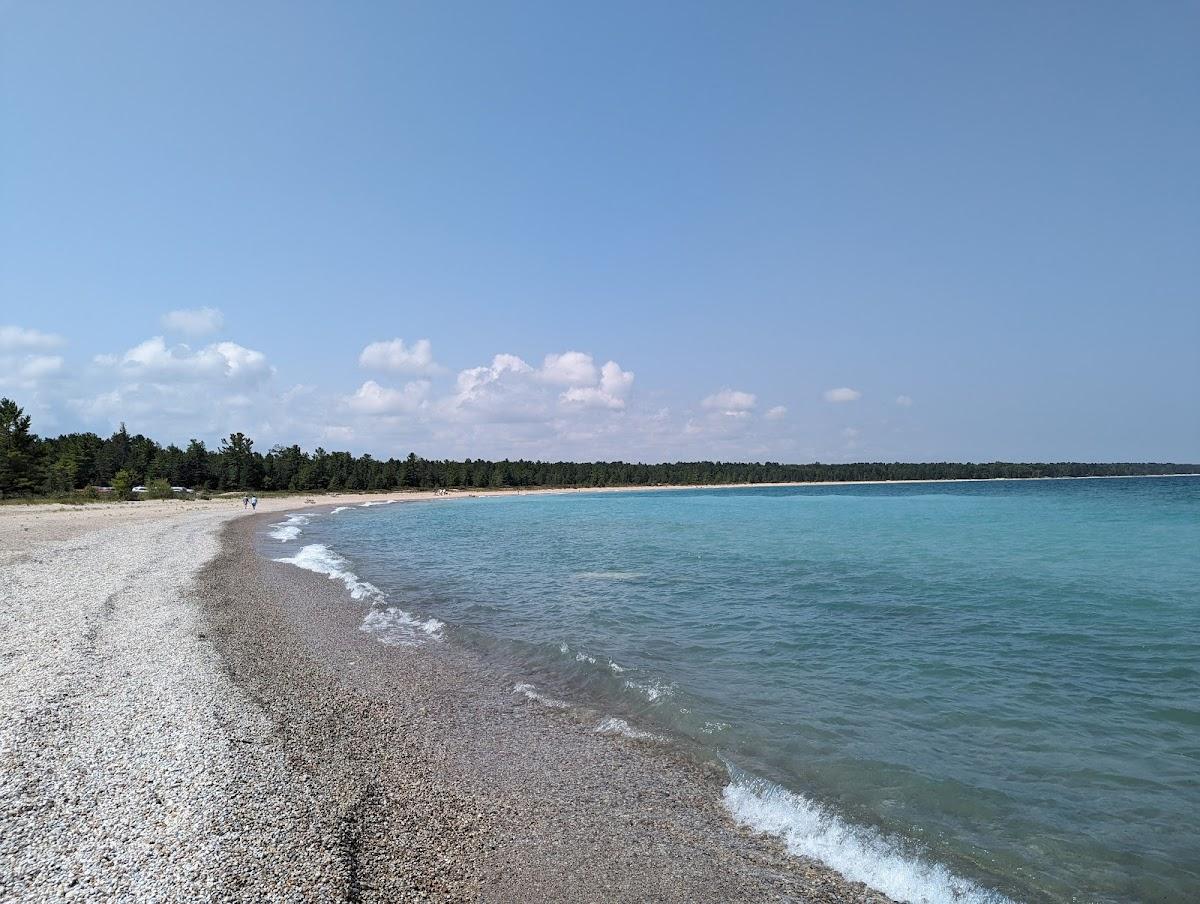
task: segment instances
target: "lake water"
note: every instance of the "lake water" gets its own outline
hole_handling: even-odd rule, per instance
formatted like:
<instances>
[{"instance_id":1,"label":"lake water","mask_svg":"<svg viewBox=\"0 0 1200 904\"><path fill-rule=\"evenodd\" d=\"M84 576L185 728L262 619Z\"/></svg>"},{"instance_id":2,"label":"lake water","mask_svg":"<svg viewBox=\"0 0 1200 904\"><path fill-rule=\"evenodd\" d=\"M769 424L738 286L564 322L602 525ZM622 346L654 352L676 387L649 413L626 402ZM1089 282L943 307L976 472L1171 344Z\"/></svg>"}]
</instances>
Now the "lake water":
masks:
<instances>
[{"instance_id":1,"label":"lake water","mask_svg":"<svg viewBox=\"0 0 1200 904\"><path fill-rule=\"evenodd\" d=\"M520 692L544 701L586 704L611 717L600 729L675 737L728 763L731 779L724 798L734 816L899 899L915 901L1200 901L1200 477L534 495L364 507L293 520L274 531L275 554L339 577L377 608L367 623L387 643L464 643L508 670Z\"/></svg>"}]
</instances>

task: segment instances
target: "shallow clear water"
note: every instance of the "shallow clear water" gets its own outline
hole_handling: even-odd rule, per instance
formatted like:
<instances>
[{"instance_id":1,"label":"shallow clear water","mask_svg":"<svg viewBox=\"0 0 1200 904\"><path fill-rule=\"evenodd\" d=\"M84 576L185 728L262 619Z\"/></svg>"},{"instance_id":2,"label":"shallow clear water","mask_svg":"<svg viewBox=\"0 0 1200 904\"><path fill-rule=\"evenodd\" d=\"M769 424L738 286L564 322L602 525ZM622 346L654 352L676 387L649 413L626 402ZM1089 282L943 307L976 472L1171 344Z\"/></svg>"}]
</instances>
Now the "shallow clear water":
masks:
<instances>
[{"instance_id":1,"label":"shallow clear water","mask_svg":"<svg viewBox=\"0 0 1200 904\"><path fill-rule=\"evenodd\" d=\"M507 667L538 696L587 703L644 731L691 738L726 759L734 776L725 798L734 815L898 897L916 901L989 900L989 890L1028 901L1189 901L1200 896L1200 478L1172 478L748 489L468 499L353 509L310 519L296 536L271 540L290 557L305 545L323 544L346 559L344 571L414 617L420 633L470 645Z\"/></svg>"}]
</instances>

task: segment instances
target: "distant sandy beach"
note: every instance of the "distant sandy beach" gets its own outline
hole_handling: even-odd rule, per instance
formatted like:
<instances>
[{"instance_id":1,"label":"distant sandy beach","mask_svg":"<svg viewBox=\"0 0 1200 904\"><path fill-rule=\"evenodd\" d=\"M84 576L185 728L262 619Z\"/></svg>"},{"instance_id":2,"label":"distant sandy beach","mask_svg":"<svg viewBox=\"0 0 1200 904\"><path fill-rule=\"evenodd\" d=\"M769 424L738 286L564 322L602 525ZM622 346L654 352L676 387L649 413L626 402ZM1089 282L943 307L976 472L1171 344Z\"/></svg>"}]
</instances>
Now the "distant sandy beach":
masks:
<instances>
[{"instance_id":1,"label":"distant sandy beach","mask_svg":"<svg viewBox=\"0 0 1200 904\"><path fill-rule=\"evenodd\" d=\"M377 643L357 628L363 611L334 582L256 555L253 541L264 515L306 507L381 501L381 494L261 499L258 517L244 517L240 499L0 507L0 898L27 901L138 899L159 900L884 901L882 896L735 826L720 807L721 771L663 745L595 734L589 715L538 705L449 643L402 650ZM391 495L396 500L432 499L431 494Z\"/></svg>"}]
</instances>

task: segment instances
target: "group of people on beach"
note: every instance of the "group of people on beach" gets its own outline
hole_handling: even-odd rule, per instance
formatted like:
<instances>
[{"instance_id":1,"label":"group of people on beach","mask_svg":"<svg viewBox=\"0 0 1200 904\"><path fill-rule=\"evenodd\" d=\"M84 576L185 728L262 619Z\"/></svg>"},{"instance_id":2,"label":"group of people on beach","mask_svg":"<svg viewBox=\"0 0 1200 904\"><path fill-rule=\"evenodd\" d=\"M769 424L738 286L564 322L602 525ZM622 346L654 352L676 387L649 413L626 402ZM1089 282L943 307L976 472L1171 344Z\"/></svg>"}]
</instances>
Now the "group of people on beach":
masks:
<instances>
[{"instance_id":1,"label":"group of people on beach","mask_svg":"<svg viewBox=\"0 0 1200 904\"><path fill-rule=\"evenodd\" d=\"M252 510L255 510L257 505L258 500L256 496L243 496L243 505L244 509L248 507Z\"/></svg>"}]
</instances>

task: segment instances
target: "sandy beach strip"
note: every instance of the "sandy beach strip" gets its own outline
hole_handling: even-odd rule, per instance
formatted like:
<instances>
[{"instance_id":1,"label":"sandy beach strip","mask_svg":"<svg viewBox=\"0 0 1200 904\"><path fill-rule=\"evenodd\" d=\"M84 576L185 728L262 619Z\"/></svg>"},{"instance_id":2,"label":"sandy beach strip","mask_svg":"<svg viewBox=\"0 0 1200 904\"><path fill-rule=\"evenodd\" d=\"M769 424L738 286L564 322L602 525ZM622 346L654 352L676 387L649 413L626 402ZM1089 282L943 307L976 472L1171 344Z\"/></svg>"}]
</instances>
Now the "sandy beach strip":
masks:
<instances>
[{"instance_id":1,"label":"sandy beach strip","mask_svg":"<svg viewBox=\"0 0 1200 904\"><path fill-rule=\"evenodd\" d=\"M243 518L240 503L225 501L66 508L24 507L0 511L0 900L423 901L884 901L883 897L734 826L719 805L723 774L665 745L595 734L596 713L547 707L513 691L510 676L495 674L447 642L412 648L388 647L357 629L364 610L333 581L258 556L253 539L264 518ZM296 511L303 500L264 499L259 511ZM321 503L350 504L379 496L321 498Z\"/></svg>"}]
</instances>

